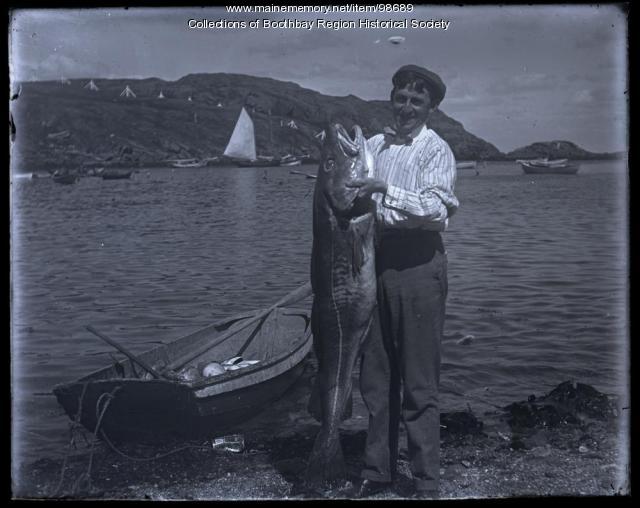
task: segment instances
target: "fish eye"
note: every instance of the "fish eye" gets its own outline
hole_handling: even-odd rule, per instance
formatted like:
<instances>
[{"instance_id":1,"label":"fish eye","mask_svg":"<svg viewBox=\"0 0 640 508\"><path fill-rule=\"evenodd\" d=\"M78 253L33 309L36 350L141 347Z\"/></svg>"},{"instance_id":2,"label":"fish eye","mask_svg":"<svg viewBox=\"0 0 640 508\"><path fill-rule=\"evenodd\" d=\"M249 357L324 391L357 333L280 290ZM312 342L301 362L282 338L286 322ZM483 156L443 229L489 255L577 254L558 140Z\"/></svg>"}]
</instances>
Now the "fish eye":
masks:
<instances>
[{"instance_id":1,"label":"fish eye","mask_svg":"<svg viewBox=\"0 0 640 508\"><path fill-rule=\"evenodd\" d=\"M324 170L328 172L333 170L335 167L335 160L332 158L327 158L324 164Z\"/></svg>"}]
</instances>

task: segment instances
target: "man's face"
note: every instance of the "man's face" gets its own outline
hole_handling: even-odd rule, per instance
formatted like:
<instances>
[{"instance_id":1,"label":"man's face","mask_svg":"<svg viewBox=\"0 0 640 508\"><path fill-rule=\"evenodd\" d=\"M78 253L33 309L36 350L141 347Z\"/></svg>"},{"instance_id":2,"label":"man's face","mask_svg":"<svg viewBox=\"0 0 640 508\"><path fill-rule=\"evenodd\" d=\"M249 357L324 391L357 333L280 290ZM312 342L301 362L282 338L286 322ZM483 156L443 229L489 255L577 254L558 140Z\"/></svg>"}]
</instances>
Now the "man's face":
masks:
<instances>
[{"instance_id":1,"label":"man's face","mask_svg":"<svg viewBox=\"0 0 640 508\"><path fill-rule=\"evenodd\" d=\"M393 93L392 100L392 105L394 117L396 125L396 131L400 134L407 134L426 121L429 114L432 110L430 94L425 88L423 92L417 91L413 85L409 84L404 88L398 89Z\"/></svg>"}]
</instances>

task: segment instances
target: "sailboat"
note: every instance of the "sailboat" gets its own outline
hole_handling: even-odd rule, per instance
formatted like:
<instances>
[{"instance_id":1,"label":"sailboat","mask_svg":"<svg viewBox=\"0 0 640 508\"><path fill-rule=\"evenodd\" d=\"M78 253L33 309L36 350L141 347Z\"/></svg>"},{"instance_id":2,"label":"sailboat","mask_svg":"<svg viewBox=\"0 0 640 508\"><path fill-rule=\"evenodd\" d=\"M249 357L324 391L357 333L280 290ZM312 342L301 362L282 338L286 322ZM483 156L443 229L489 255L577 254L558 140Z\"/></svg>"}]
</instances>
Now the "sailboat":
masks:
<instances>
[{"instance_id":1,"label":"sailboat","mask_svg":"<svg viewBox=\"0 0 640 508\"><path fill-rule=\"evenodd\" d=\"M256 156L255 130L253 121L243 106L231 136L224 153L225 156L234 159L236 163L239 167L270 167L279 165L280 160L274 157Z\"/></svg>"}]
</instances>

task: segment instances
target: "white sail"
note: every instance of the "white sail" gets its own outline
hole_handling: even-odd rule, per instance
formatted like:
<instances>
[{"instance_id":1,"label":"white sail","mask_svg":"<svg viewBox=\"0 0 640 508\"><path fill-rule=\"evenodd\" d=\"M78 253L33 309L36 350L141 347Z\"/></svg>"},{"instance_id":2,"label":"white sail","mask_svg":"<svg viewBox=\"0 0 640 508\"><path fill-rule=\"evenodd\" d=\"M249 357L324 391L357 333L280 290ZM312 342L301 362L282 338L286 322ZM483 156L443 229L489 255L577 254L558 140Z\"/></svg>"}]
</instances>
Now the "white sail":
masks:
<instances>
[{"instance_id":1,"label":"white sail","mask_svg":"<svg viewBox=\"0 0 640 508\"><path fill-rule=\"evenodd\" d=\"M252 120L244 108L242 108L236 124L223 155L238 159L256 160L256 153L255 140L254 125Z\"/></svg>"}]
</instances>

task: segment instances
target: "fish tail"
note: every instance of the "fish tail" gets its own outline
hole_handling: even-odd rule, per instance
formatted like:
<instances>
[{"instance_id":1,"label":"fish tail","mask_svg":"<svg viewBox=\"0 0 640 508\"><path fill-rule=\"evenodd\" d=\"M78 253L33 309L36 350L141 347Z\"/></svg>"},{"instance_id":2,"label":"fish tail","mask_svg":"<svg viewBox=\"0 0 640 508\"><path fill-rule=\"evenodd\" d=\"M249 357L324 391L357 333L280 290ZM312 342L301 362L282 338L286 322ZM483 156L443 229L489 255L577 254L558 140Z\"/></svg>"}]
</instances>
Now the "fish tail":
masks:
<instances>
[{"instance_id":1,"label":"fish tail","mask_svg":"<svg viewBox=\"0 0 640 508\"><path fill-rule=\"evenodd\" d=\"M332 432L327 432L322 429L316 438L309 460L305 476L305 480L308 485L319 485L329 483L346 477L346 466L337 428Z\"/></svg>"}]
</instances>

